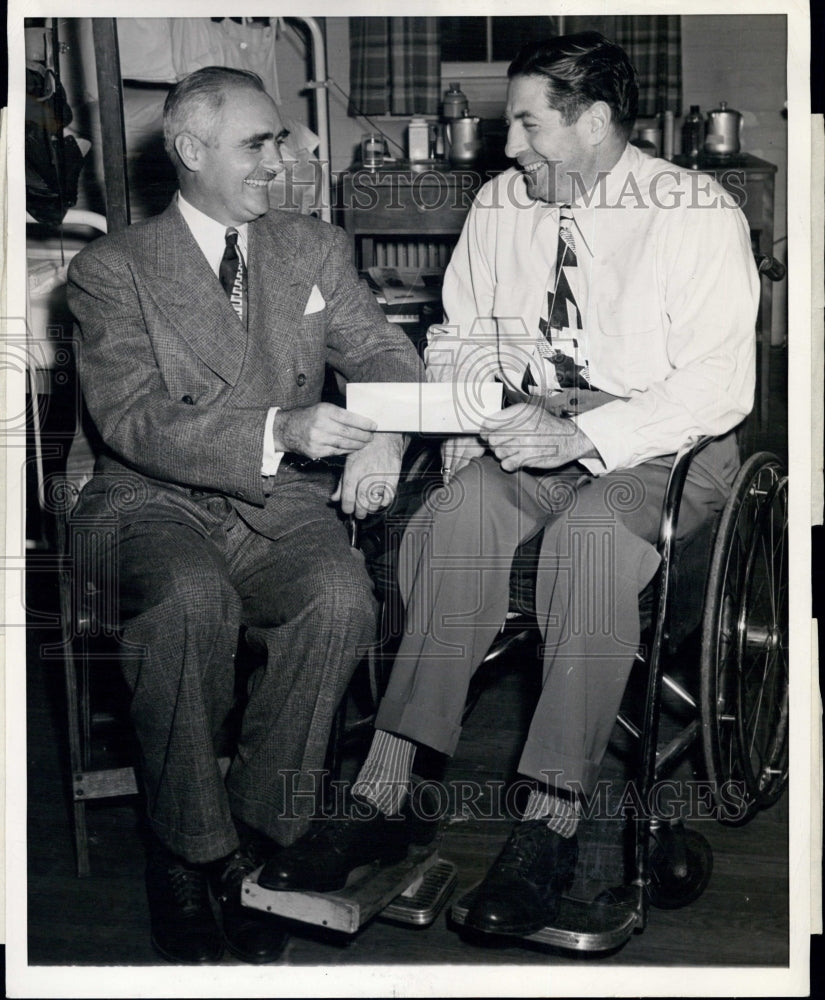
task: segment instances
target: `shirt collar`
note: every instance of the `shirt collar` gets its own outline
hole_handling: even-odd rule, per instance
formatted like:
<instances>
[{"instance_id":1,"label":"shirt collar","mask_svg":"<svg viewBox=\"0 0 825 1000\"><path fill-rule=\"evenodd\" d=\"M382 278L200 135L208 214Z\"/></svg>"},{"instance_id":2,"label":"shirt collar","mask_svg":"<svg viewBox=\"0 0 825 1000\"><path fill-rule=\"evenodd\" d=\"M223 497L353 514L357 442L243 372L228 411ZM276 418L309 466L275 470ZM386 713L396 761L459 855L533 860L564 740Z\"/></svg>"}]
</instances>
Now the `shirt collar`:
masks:
<instances>
[{"instance_id":1,"label":"shirt collar","mask_svg":"<svg viewBox=\"0 0 825 1000\"><path fill-rule=\"evenodd\" d=\"M226 246L225 237L227 227L199 210L186 200L179 190L177 196L177 205L194 238L214 273L218 276L221 260ZM234 228L238 230L238 245L243 258L247 259L248 223Z\"/></svg>"},{"instance_id":2,"label":"shirt collar","mask_svg":"<svg viewBox=\"0 0 825 1000\"><path fill-rule=\"evenodd\" d=\"M625 147L621 157L607 175L603 191L597 194L594 203L609 206L622 203L622 194L630 178L631 190L639 190L644 178L646 163L650 158L628 143Z\"/></svg>"},{"instance_id":3,"label":"shirt collar","mask_svg":"<svg viewBox=\"0 0 825 1000\"><path fill-rule=\"evenodd\" d=\"M574 211L589 207L605 208L628 207L641 203L646 203L652 178L663 170L672 172L678 168L671 164L653 159L628 142L617 163L608 171L604 171L586 198L581 198L571 206ZM654 196L653 205L657 204Z\"/></svg>"}]
</instances>

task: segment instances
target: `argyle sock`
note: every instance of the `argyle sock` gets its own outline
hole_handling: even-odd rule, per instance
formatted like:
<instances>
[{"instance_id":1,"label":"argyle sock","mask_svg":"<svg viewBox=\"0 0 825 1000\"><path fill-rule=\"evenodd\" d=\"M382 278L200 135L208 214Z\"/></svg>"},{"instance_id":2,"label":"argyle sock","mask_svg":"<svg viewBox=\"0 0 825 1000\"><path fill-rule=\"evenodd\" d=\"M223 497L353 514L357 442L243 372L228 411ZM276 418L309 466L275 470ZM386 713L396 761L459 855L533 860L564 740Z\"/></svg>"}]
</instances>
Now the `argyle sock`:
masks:
<instances>
[{"instance_id":1,"label":"argyle sock","mask_svg":"<svg viewBox=\"0 0 825 1000\"><path fill-rule=\"evenodd\" d=\"M373 803L385 815L393 815L399 812L409 792L415 746L412 742L384 731L376 730L368 755L352 787L353 792Z\"/></svg>"},{"instance_id":2,"label":"argyle sock","mask_svg":"<svg viewBox=\"0 0 825 1000\"><path fill-rule=\"evenodd\" d=\"M532 790L521 821L547 819L547 828L566 838L572 837L576 832L580 815L580 809L577 801L568 799L543 791Z\"/></svg>"}]
</instances>

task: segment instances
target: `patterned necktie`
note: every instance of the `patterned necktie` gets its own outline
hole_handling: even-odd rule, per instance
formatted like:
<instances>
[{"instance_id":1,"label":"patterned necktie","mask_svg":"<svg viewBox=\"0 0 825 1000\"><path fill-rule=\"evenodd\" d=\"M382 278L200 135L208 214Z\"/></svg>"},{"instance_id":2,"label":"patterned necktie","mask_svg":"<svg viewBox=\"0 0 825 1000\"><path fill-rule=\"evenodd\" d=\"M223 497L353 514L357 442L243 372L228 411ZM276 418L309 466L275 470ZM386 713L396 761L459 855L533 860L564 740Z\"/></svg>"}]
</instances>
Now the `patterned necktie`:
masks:
<instances>
[{"instance_id":1,"label":"patterned necktie","mask_svg":"<svg viewBox=\"0 0 825 1000\"><path fill-rule=\"evenodd\" d=\"M560 207L560 212L555 281L555 286L548 299L548 327L558 329L564 329L570 326L568 302L572 307L577 328L582 329L581 315L566 274L566 269L578 267L575 241L572 229L573 218L570 206L564 205ZM545 326L541 331L548 337L548 330Z\"/></svg>"},{"instance_id":2,"label":"patterned necktie","mask_svg":"<svg viewBox=\"0 0 825 1000\"><path fill-rule=\"evenodd\" d=\"M575 356L579 353L580 343L573 331L583 331L582 315L569 281L568 274L572 268L578 268L577 251L573 228L572 206L562 205L559 212L559 224L555 270L553 276L553 286L547 293L547 316L540 319L539 328L543 335L538 344L538 353L554 366L556 379L560 388L591 388L588 364L581 365ZM529 364L521 388L529 392L536 384ZM565 333L557 343L553 342L552 330Z\"/></svg>"},{"instance_id":3,"label":"patterned necktie","mask_svg":"<svg viewBox=\"0 0 825 1000\"><path fill-rule=\"evenodd\" d=\"M219 274L221 283L233 307L241 322L246 323L247 310L246 293L246 268L241 254L238 247L238 230L230 226L226 231L226 246L220 265Z\"/></svg>"}]
</instances>

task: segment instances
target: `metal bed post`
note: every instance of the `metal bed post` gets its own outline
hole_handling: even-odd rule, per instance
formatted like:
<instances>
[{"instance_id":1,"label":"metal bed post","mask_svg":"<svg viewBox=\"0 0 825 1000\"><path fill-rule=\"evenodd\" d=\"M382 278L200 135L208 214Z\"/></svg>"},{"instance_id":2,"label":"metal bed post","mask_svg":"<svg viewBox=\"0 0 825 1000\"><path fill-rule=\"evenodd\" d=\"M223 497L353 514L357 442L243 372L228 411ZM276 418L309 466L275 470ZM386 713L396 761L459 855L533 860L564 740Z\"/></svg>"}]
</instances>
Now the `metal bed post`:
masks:
<instances>
[{"instance_id":1,"label":"metal bed post","mask_svg":"<svg viewBox=\"0 0 825 1000\"><path fill-rule=\"evenodd\" d=\"M314 79L307 86L315 91L316 121L319 138L319 158L321 165L323 192L321 210L321 218L327 222L331 222L331 205L330 142L325 39L316 18L290 16L289 20L301 21L308 28L311 41Z\"/></svg>"},{"instance_id":2,"label":"metal bed post","mask_svg":"<svg viewBox=\"0 0 825 1000\"><path fill-rule=\"evenodd\" d=\"M130 222L130 208L126 167L125 133L122 88L116 18L92 18L101 128L104 179L108 228L110 232L116 232L127 227Z\"/></svg>"}]
</instances>

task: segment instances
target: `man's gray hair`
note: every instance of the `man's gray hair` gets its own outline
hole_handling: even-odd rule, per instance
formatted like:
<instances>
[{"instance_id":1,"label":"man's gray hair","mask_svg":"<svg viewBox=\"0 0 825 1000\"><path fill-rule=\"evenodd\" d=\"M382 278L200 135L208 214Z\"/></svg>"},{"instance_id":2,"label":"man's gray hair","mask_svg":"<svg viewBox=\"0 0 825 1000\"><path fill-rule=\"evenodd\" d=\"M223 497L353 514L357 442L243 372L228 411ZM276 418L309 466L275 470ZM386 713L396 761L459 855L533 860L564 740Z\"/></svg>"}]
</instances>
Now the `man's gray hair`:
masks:
<instances>
[{"instance_id":1,"label":"man's gray hair","mask_svg":"<svg viewBox=\"0 0 825 1000\"><path fill-rule=\"evenodd\" d=\"M216 122L229 90L233 88L248 88L266 93L263 81L256 73L227 67L209 66L195 71L176 84L167 96L164 106L163 115L164 146L168 156L178 166L178 157L174 145L176 137L184 132L189 132L208 144L214 141L214 131Z\"/></svg>"}]
</instances>

